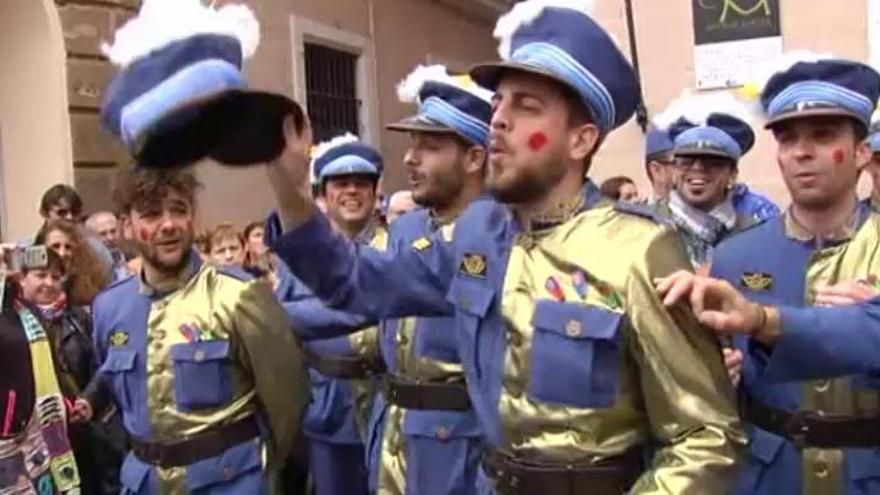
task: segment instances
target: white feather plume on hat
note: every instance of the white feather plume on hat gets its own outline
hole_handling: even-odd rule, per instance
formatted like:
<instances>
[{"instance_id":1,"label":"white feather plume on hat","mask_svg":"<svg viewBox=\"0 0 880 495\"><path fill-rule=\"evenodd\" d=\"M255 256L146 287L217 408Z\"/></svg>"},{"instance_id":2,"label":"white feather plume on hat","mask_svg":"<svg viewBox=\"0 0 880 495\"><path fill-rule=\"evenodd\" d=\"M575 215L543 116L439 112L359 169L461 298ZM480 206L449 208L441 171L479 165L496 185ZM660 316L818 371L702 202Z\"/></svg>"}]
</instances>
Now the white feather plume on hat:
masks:
<instances>
[{"instance_id":1,"label":"white feather plume on hat","mask_svg":"<svg viewBox=\"0 0 880 495\"><path fill-rule=\"evenodd\" d=\"M445 84L459 88L487 102L491 101L493 93L479 86L466 75L458 76L451 76L444 65L433 65L427 66L419 65L403 80L397 86L397 94L400 101L404 103L419 103L419 95L425 83L434 82Z\"/></svg>"},{"instance_id":2,"label":"white feather plume on hat","mask_svg":"<svg viewBox=\"0 0 880 495\"><path fill-rule=\"evenodd\" d=\"M248 58L254 54L259 44L260 38L259 24L253 12L247 6L240 4L231 4L215 9L213 5L207 6L199 0L144 0L138 15L116 31L113 44L102 44L102 51L116 65L124 67L152 52L179 40L198 34L218 34L227 35L238 39L241 45L243 58Z\"/></svg>"},{"instance_id":3,"label":"white feather plume on hat","mask_svg":"<svg viewBox=\"0 0 880 495\"><path fill-rule=\"evenodd\" d=\"M665 110L653 119L653 123L658 129L667 130L674 123L683 117L695 125L704 125L708 117L713 113L730 115L741 120L746 123L751 125L752 119L752 113L746 105L729 92L723 91L710 93L696 94L686 91L676 99L671 102Z\"/></svg>"},{"instance_id":4,"label":"white feather plume on hat","mask_svg":"<svg viewBox=\"0 0 880 495\"><path fill-rule=\"evenodd\" d=\"M342 145L359 141L359 138L355 135L349 132L345 133L345 134L333 137L329 140L321 142L314 147L311 157L313 162L331 150Z\"/></svg>"},{"instance_id":5,"label":"white feather plume on hat","mask_svg":"<svg viewBox=\"0 0 880 495\"><path fill-rule=\"evenodd\" d=\"M518 3L507 13L499 18L492 35L499 40L499 54L502 60L508 60L511 55L511 38L521 26L529 24L540 16L544 9L551 7L565 8L591 15L595 6L595 0L526 0Z\"/></svg>"}]
</instances>

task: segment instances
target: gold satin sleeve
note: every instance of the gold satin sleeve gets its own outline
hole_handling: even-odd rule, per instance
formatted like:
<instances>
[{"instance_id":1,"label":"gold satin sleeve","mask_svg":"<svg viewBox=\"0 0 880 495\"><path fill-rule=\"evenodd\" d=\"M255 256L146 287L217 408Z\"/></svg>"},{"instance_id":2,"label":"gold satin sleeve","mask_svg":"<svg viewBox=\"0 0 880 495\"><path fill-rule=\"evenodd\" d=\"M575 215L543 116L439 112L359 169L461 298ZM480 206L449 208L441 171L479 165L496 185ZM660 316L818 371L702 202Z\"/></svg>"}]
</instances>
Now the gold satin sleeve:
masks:
<instances>
[{"instance_id":1,"label":"gold satin sleeve","mask_svg":"<svg viewBox=\"0 0 880 495\"><path fill-rule=\"evenodd\" d=\"M258 400L262 405L270 426L275 454L273 458L283 463L299 435L303 411L310 398L308 378L301 350L289 326L288 316L265 284L253 283L242 292L235 309L234 327L242 344L239 349L240 359L251 372Z\"/></svg>"},{"instance_id":2,"label":"gold satin sleeve","mask_svg":"<svg viewBox=\"0 0 880 495\"><path fill-rule=\"evenodd\" d=\"M690 266L678 239L672 230L664 230L651 241L643 259L632 266L626 282L626 310L631 327L627 344L637 364L638 378L651 431L659 444L652 463L631 490L631 494L727 494L732 487L746 444L746 438L737 412L734 390L722 362L719 344L713 333L698 325L689 308L680 306L666 310L654 289L653 280Z\"/></svg>"},{"instance_id":3,"label":"gold satin sleeve","mask_svg":"<svg viewBox=\"0 0 880 495\"><path fill-rule=\"evenodd\" d=\"M355 411L355 421L361 438L365 441L367 437L368 424L376 391L374 380L366 379L354 379L349 381L352 389L352 395ZM380 369L382 360L379 344L379 329L375 325L350 335L349 340L354 355L362 358L368 361L374 369Z\"/></svg>"}]
</instances>

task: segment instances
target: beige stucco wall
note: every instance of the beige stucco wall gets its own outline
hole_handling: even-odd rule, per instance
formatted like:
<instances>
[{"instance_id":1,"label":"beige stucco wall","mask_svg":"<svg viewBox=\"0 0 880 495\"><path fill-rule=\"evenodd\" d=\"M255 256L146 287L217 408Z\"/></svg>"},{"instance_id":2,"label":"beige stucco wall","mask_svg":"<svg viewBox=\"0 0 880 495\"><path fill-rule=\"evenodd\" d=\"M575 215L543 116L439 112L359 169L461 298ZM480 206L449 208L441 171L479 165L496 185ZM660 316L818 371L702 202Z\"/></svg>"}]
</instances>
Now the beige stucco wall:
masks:
<instances>
[{"instance_id":1,"label":"beige stucco wall","mask_svg":"<svg viewBox=\"0 0 880 495\"><path fill-rule=\"evenodd\" d=\"M694 88L693 39L691 0L633 0L633 5L644 95L651 116L660 111L685 88ZM860 60L867 60L867 0L779 0L780 5L784 50L801 49L828 51L840 56ZM595 163L593 175L597 180L620 174L632 177L647 191L648 184L642 164L643 140L641 132L633 121L612 135ZM740 163L740 176L748 183L782 203L788 200L775 160L775 145L771 135L758 123L756 130L758 137L756 146ZM598 0L600 21L614 33L628 54L627 35L622 0Z\"/></svg>"},{"instance_id":2,"label":"beige stucco wall","mask_svg":"<svg viewBox=\"0 0 880 495\"><path fill-rule=\"evenodd\" d=\"M67 111L64 53L58 16L51 0L3 0L0 4L0 80L0 195L2 234L4 239L20 239L33 236L39 223L38 203L43 191L51 184L72 181L70 130Z\"/></svg>"}]
</instances>

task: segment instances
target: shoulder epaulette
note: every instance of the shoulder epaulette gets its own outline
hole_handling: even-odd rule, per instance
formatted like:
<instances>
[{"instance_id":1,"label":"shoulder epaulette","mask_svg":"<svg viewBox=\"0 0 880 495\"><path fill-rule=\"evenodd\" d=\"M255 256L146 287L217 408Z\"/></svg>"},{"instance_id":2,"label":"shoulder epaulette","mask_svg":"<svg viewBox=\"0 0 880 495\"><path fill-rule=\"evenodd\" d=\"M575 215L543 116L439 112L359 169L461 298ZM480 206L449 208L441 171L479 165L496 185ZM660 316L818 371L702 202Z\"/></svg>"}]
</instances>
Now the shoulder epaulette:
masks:
<instances>
[{"instance_id":1,"label":"shoulder epaulette","mask_svg":"<svg viewBox=\"0 0 880 495\"><path fill-rule=\"evenodd\" d=\"M672 225L671 220L659 210L657 204L634 203L622 202L618 202L614 204L614 210L621 213L633 215L647 219L659 224L668 225Z\"/></svg>"},{"instance_id":2,"label":"shoulder epaulette","mask_svg":"<svg viewBox=\"0 0 880 495\"><path fill-rule=\"evenodd\" d=\"M249 282L254 279L253 275L249 273L242 268L238 267L230 267L227 266L223 267L216 267L216 272L219 274L225 275L240 281L245 282Z\"/></svg>"},{"instance_id":3,"label":"shoulder epaulette","mask_svg":"<svg viewBox=\"0 0 880 495\"><path fill-rule=\"evenodd\" d=\"M128 275L107 285L102 291L108 291L125 284L131 281L136 278L136 275Z\"/></svg>"},{"instance_id":4,"label":"shoulder epaulette","mask_svg":"<svg viewBox=\"0 0 880 495\"><path fill-rule=\"evenodd\" d=\"M777 218L773 217L758 218L754 216L740 216L737 221L736 230L737 233L743 232L751 229L761 225L771 219Z\"/></svg>"}]
</instances>

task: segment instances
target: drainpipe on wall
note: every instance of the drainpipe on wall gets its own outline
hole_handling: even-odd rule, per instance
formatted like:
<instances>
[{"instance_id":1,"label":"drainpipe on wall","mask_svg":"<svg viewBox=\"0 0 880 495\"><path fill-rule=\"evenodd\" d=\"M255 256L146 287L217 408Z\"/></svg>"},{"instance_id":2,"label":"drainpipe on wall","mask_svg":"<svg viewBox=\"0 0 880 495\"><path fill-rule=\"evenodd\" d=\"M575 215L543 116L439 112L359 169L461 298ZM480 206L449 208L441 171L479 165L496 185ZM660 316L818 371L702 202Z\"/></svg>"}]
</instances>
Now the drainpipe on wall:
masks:
<instances>
[{"instance_id":1,"label":"drainpipe on wall","mask_svg":"<svg viewBox=\"0 0 880 495\"><path fill-rule=\"evenodd\" d=\"M633 13L632 0L624 0L626 18L630 52L632 64L636 77L639 96L639 103L636 110L636 122L645 133L648 122L648 115L644 100L642 93L642 88L638 52Z\"/></svg>"},{"instance_id":2,"label":"drainpipe on wall","mask_svg":"<svg viewBox=\"0 0 880 495\"><path fill-rule=\"evenodd\" d=\"M375 21L375 7L374 0L367 0L369 29L369 36L371 49L373 58L372 71L372 83L373 87L369 97L373 99L373 105L376 110L373 124L378 122L379 126L372 135L374 136L374 146L380 146L381 124L382 120L381 116L382 110L380 105L379 90L379 73L378 68L380 55L377 48Z\"/></svg>"}]
</instances>

